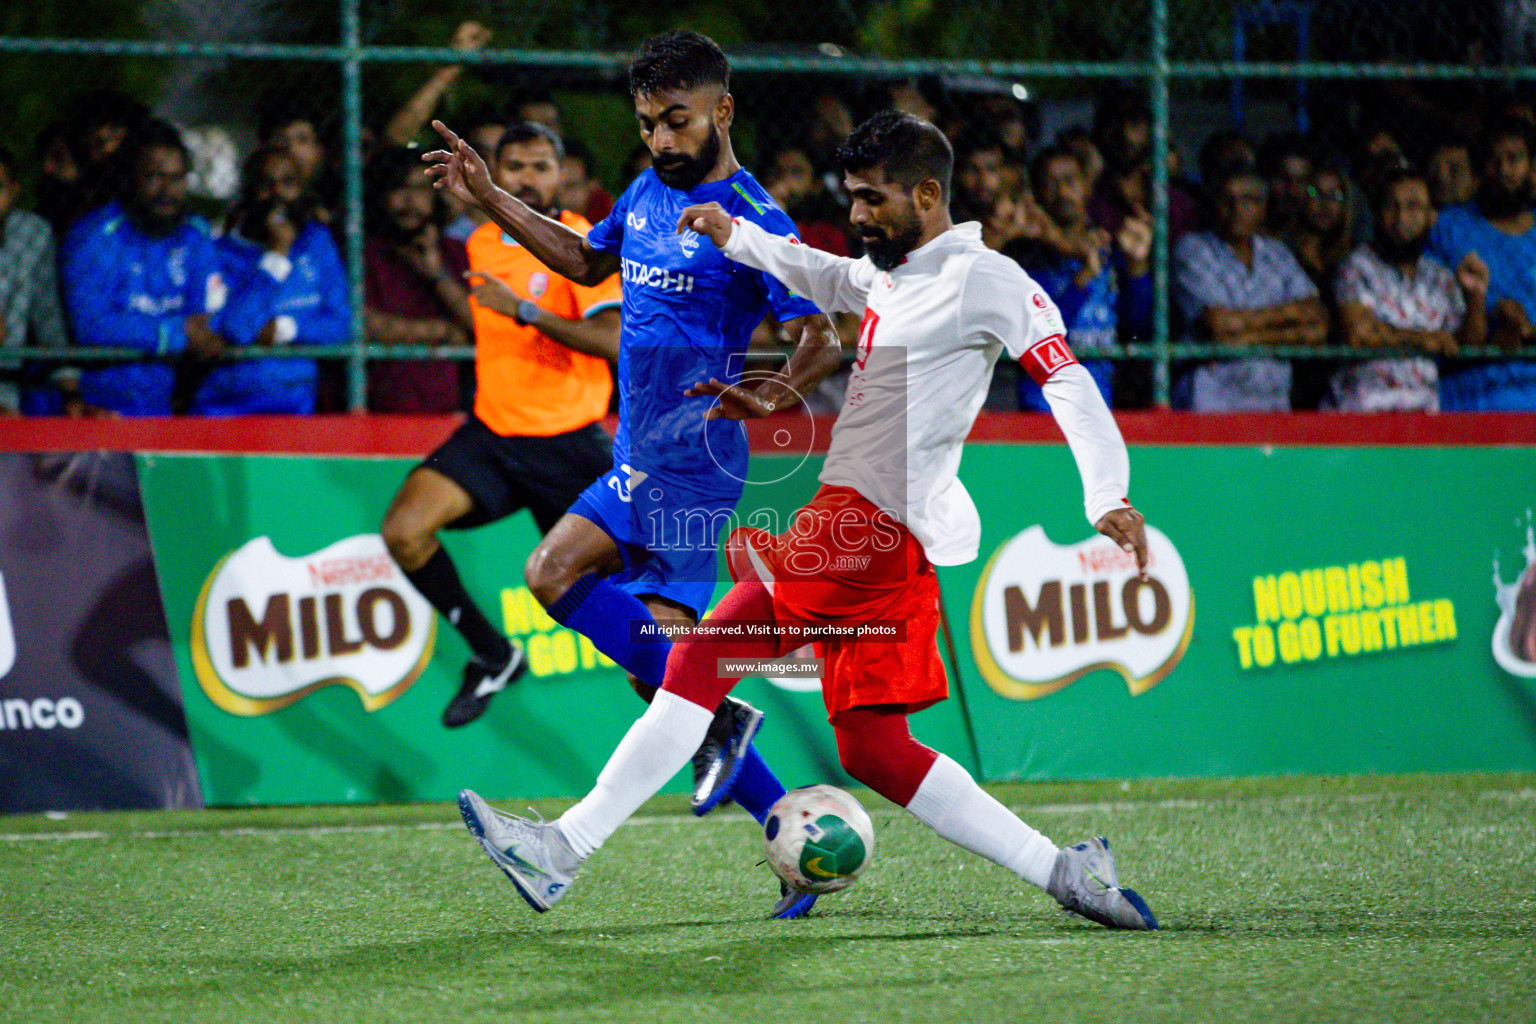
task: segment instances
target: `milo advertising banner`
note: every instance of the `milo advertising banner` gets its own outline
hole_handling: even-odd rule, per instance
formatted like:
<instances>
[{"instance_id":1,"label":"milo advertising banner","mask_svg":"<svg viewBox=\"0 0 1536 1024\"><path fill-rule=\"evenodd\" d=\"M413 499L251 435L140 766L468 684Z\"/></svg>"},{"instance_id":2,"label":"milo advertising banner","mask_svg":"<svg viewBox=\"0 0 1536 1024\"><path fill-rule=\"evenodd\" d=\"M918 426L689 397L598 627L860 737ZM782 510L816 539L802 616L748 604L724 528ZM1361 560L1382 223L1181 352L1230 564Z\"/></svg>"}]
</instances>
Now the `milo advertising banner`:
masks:
<instances>
[{"instance_id":1,"label":"milo advertising banner","mask_svg":"<svg viewBox=\"0 0 1536 1024\"><path fill-rule=\"evenodd\" d=\"M139 458L148 519L204 797L209 805L446 800L467 786L495 797L569 796L584 793L643 706L620 670L586 639L552 621L523 584L522 567L540 538L526 512L481 529L442 534L469 591L494 623L526 646L530 670L517 684L497 696L481 719L461 729L446 729L440 722L470 651L400 573L376 532L386 506L413 464L410 460L148 455ZM788 785L848 781L839 764L816 679L745 680L735 691L768 713L758 745ZM958 701L920 715L913 728L971 767L976 766ZM767 476L775 485L748 487L751 508L776 508L781 521L815 491L813 468L787 477L781 470ZM690 781L680 775L671 790L682 791Z\"/></svg>"},{"instance_id":2,"label":"milo advertising banner","mask_svg":"<svg viewBox=\"0 0 1536 1024\"><path fill-rule=\"evenodd\" d=\"M1083 520L1078 474L1064 445L971 444L960 470L984 523L980 558L968 565L940 569L952 698L913 717L913 732L987 779L1536 769L1536 450L1511 448L1138 447L1132 450L1132 498L1148 518L1151 560L1143 580L1129 557ZM583 638L551 621L522 584L522 565L539 538L527 515L443 537L471 593L496 624L527 647L531 670L470 727L448 731L440 723L469 651L400 574L374 531L410 460L140 455L145 510L203 798L210 804L442 800L468 785L497 798L583 794L642 706L619 671ZM788 784L844 783L816 679L747 680L736 690L769 714L759 744ZM755 458L743 509L774 509L780 523L814 492L819 458Z\"/></svg>"},{"instance_id":3,"label":"milo advertising banner","mask_svg":"<svg viewBox=\"0 0 1536 1024\"><path fill-rule=\"evenodd\" d=\"M1080 484L1065 448L973 444L961 468L985 524L980 561L942 573L950 616L967 615L961 673L984 774L989 779L1445 770L1528 770L1536 766L1536 555L1529 508L1536 500L1536 452L1527 449L1143 447L1132 451L1132 498L1148 518L1151 561L1144 581L1126 554L1091 530L1080 512Z\"/></svg>"}]
</instances>

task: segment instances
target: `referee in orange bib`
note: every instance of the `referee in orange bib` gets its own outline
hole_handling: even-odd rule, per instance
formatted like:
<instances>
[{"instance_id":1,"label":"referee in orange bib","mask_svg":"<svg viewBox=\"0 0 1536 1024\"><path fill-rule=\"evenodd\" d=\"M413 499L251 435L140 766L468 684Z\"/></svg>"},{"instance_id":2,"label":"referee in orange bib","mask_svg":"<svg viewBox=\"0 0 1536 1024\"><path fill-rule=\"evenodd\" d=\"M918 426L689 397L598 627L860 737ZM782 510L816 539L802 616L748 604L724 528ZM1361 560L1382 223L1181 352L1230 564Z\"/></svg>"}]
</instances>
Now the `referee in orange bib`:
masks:
<instances>
[{"instance_id":1,"label":"referee in orange bib","mask_svg":"<svg viewBox=\"0 0 1536 1024\"><path fill-rule=\"evenodd\" d=\"M476 528L528 508L542 534L548 531L588 485L611 468L611 441L598 424L608 409L613 384L609 364L618 355L621 295L618 274L593 287L580 286L552 272L492 223L480 226L467 240L475 327L477 392L472 416L408 475L387 512L381 531L391 554L408 579L464 637L473 653L464 670L461 687L442 715L445 727L460 727L483 715L493 695L517 680L528 666L523 648L494 627L469 596L448 553L438 540L439 530ZM495 165L498 184L533 208L584 234L591 225L580 216L557 206L564 151L560 137L541 124L523 123L510 127L498 143Z\"/></svg>"}]
</instances>

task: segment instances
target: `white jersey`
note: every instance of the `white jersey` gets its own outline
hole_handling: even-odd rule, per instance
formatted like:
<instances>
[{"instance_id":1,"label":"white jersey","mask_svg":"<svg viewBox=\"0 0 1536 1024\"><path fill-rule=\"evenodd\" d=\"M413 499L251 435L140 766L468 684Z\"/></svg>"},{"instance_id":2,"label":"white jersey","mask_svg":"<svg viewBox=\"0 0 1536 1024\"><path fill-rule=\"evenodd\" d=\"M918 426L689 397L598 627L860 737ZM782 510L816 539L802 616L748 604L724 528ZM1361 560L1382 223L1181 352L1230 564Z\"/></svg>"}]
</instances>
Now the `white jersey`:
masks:
<instances>
[{"instance_id":1,"label":"white jersey","mask_svg":"<svg viewBox=\"0 0 1536 1024\"><path fill-rule=\"evenodd\" d=\"M913 252L894 271L879 271L870 260L838 257L739 220L722 252L728 257L767 272L826 311L863 312L855 364L819 481L852 488L905 523L934 565L962 565L978 556L980 515L958 476L964 442L985 399L996 359L1005 350L1035 375L1070 446L1084 483L1085 511L1092 524L1113 508L1126 508L1129 470L1125 445L1096 385L1066 347L1064 324L1052 300L1015 262L984 247L978 223L957 225Z\"/></svg>"}]
</instances>

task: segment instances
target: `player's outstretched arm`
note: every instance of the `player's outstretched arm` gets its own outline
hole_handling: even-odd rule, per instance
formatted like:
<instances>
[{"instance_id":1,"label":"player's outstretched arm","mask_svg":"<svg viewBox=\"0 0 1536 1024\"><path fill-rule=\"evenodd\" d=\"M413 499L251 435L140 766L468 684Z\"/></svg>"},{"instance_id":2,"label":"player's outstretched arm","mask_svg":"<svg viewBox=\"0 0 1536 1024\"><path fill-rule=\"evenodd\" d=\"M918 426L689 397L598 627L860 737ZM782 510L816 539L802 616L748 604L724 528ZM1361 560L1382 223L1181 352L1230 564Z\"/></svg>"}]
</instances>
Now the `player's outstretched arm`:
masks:
<instances>
[{"instance_id":1,"label":"player's outstretched arm","mask_svg":"<svg viewBox=\"0 0 1536 1024\"><path fill-rule=\"evenodd\" d=\"M836 330L824 314L794 318L781 325L786 332L800 337L784 371L746 371L737 385L729 385L714 378L706 382L698 382L684 393L689 397L707 394L717 396L721 400L704 415L707 420L721 418L739 420L764 416L792 407L800 402L838 367L841 357L841 346Z\"/></svg>"},{"instance_id":2,"label":"player's outstretched arm","mask_svg":"<svg viewBox=\"0 0 1536 1024\"><path fill-rule=\"evenodd\" d=\"M734 219L717 203L690 206L682 212L677 227L678 234L689 229L708 236L728 258L772 275L793 291L809 299L825 312L863 312L874 277L874 268L868 260L840 257L770 232L744 218Z\"/></svg>"},{"instance_id":3,"label":"player's outstretched arm","mask_svg":"<svg viewBox=\"0 0 1536 1024\"><path fill-rule=\"evenodd\" d=\"M616 256L592 249L585 236L559 222L539 214L495 184L484 161L474 149L439 120L433 120L432 126L444 140L445 148L424 154L428 174L436 187L481 210L551 270L579 284L595 285L618 271L620 264Z\"/></svg>"}]
</instances>

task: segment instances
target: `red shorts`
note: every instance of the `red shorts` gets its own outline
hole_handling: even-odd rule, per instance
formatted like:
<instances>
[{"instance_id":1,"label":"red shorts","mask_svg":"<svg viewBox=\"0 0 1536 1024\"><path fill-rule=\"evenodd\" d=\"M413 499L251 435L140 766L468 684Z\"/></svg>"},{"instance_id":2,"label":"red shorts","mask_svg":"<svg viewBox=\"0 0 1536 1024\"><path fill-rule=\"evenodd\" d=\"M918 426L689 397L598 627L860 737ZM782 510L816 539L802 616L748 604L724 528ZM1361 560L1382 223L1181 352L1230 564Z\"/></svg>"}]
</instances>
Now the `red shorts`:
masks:
<instances>
[{"instance_id":1,"label":"red shorts","mask_svg":"<svg viewBox=\"0 0 1536 1024\"><path fill-rule=\"evenodd\" d=\"M851 487L823 485L809 504L798 511L789 531L777 536L755 529L734 530L726 545L733 579L760 579L771 591L777 621L850 627L900 623L905 634L890 642L876 639L829 640L815 643L816 655L826 660L821 687L829 716L850 708L881 705L901 705L910 714L948 697L947 674L938 650L939 588L936 574L915 537L895 518L881 511Z\"/></svg>"}]
</instances>

